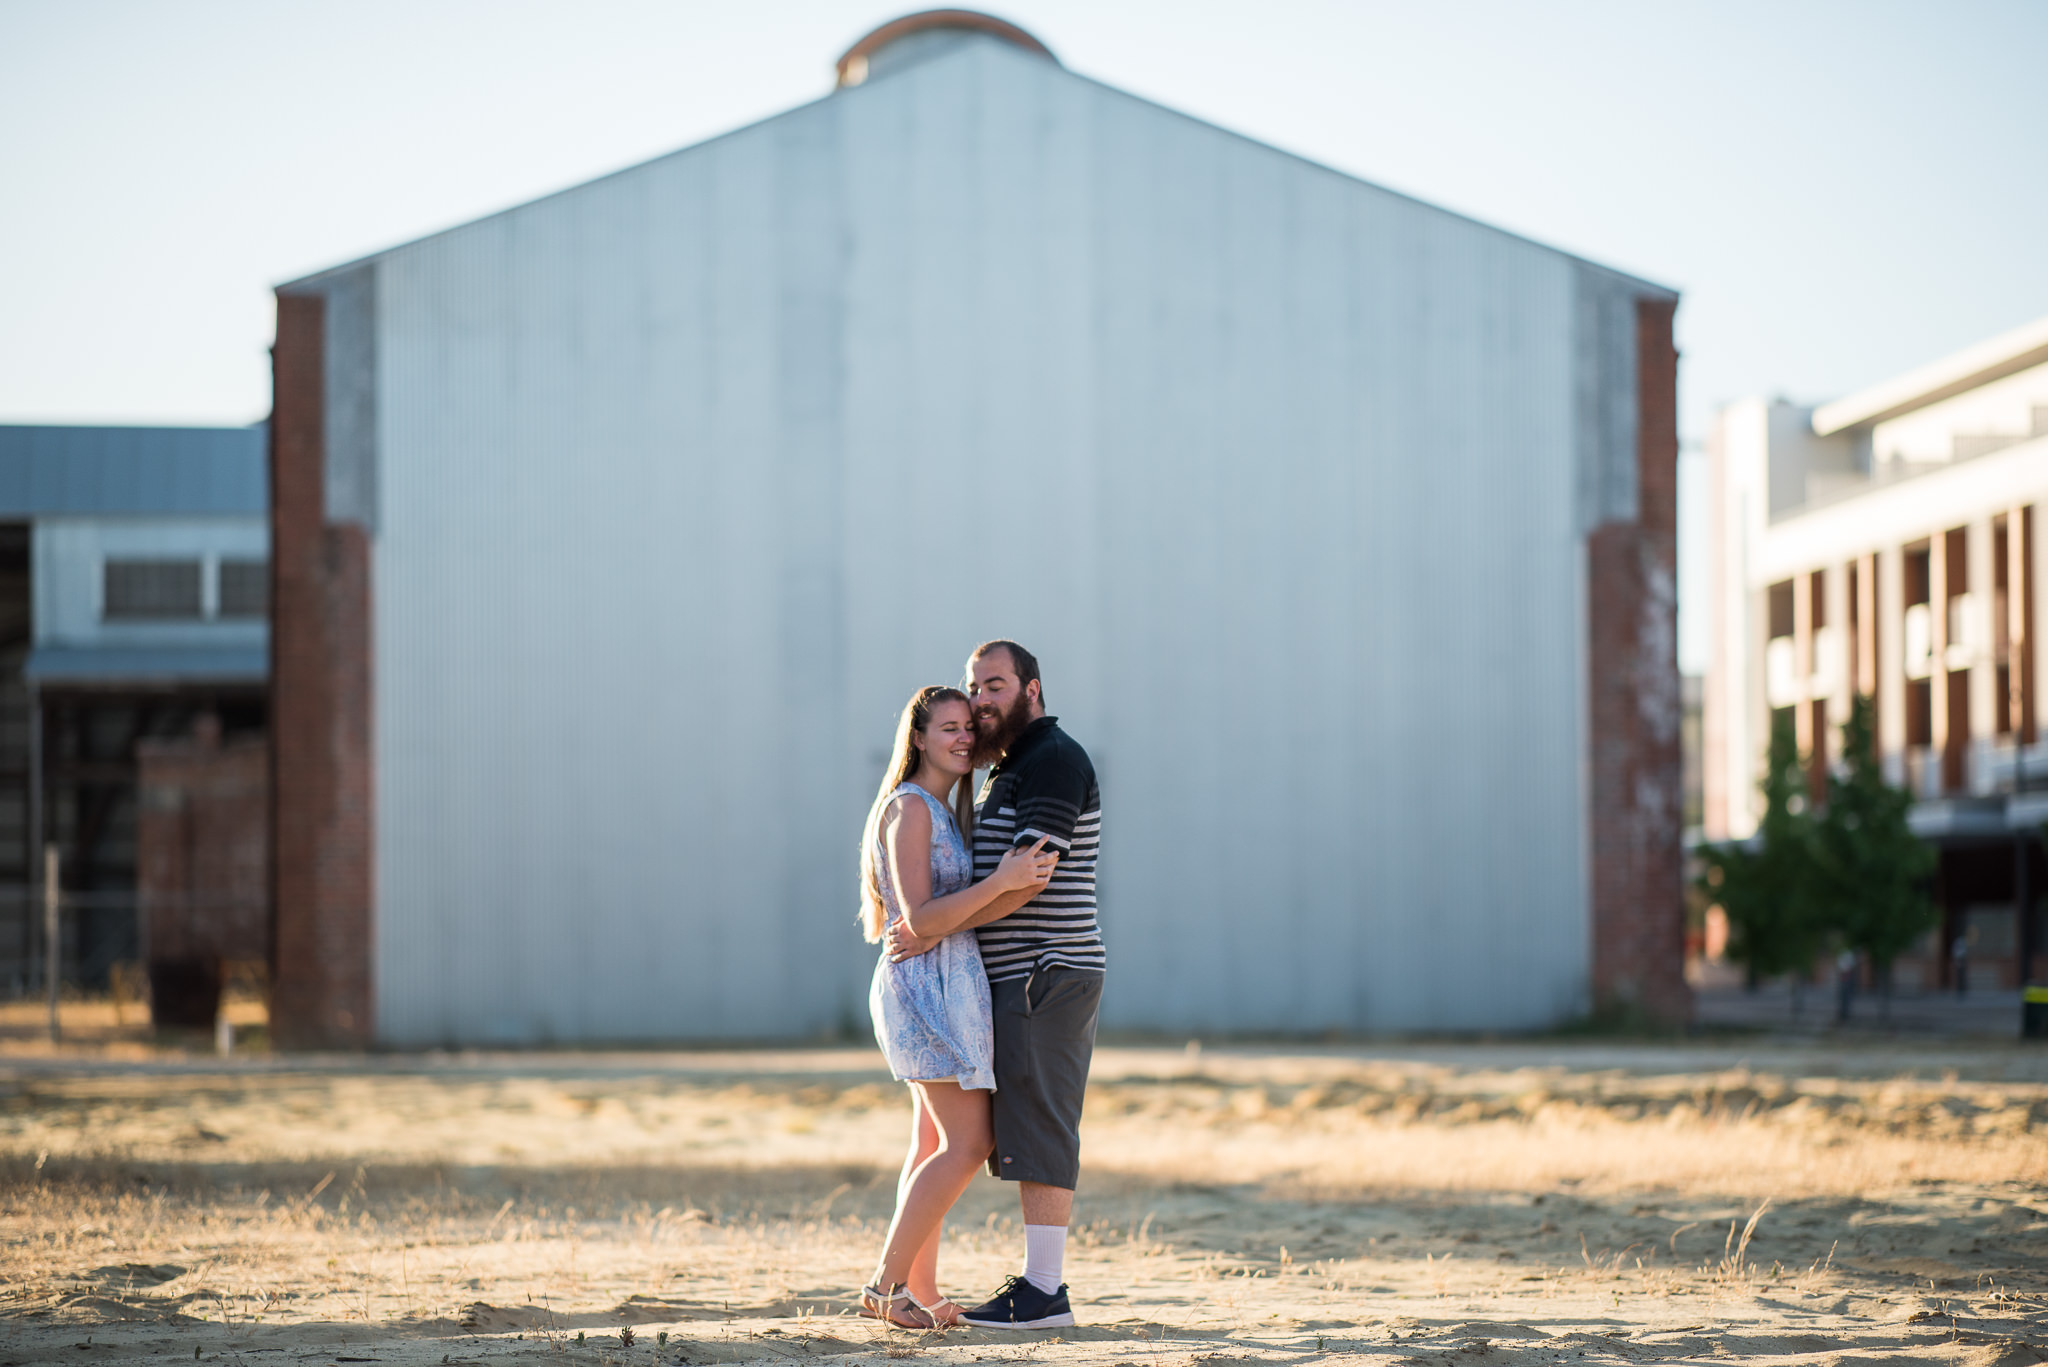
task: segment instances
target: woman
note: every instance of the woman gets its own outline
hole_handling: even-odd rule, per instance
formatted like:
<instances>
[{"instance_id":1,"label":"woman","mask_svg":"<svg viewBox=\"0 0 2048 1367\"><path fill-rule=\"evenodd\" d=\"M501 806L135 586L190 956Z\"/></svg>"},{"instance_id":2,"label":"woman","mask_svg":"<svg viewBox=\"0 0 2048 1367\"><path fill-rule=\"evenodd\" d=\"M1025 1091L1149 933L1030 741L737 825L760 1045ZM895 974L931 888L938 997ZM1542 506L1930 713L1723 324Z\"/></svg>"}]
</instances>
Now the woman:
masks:
<instances>
[{"instance_id":1,"label":"woman","mask_svg":"<svg viewBox=\"0 0 2048 1367\"><path fill-rule=\"evenodd\" d=\"M930 952L896 964L884 953L876 968L869 1002L876 1035L895 1078L910 1083L913 1100L912 1140L899 1183L897 1206L874 1278L861 1292L862 1314L906 1329L953 1325L960 1312L937 1289L936 1264L941 1222L992 1147L989 1095L994 1089L989 991L974 933L970 930L949 934ZM902 711L888 770L866 822L862 847L862 925L869 942L879 941L890 924L903 919L914 934L936 935L1012 891L1043 888L1057 856L1037 845L1009 850L989 878L972 883L972 859L961 828L971 820L973 725L969 699L958 689L934 686L919 690ZM948 810L946 797L957 792L959 816Z\"/></svg>"}]
</instances>

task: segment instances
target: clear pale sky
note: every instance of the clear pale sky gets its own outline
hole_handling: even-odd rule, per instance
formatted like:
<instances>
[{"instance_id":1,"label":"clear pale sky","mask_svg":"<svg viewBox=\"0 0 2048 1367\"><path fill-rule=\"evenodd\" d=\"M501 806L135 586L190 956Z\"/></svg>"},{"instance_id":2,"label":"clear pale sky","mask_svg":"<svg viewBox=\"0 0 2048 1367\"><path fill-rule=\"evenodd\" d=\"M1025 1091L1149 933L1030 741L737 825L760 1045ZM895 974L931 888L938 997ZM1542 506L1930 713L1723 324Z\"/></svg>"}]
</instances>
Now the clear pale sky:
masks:
<instances>
[{"instance_id":1,"label":"clear pale sky","mask_svg":"<svg viewBox=\"0 0 2048 1367\"><path fill-rule=\"evenodd\" d=\"M1460 0L1007 0L990 8L1034 32L1071 68L1285 149L1680 289L1681 432L1697 442L1718 403L1750 393L1834 397L2048 312L2048 4L2041 0L1578 2ZM246 423L267 413L273 284L686 145L825 94L840 50L919 1L819 0L710 4L684 0L0 0L0 421ZM1699 666L1702 624L1687 591L1682 656ZM1687 585L1697 582L1699 537L1686 536ZM1688 460L1688 514L1697 514L1697 460Z\"/></svg>"}]
</instances>

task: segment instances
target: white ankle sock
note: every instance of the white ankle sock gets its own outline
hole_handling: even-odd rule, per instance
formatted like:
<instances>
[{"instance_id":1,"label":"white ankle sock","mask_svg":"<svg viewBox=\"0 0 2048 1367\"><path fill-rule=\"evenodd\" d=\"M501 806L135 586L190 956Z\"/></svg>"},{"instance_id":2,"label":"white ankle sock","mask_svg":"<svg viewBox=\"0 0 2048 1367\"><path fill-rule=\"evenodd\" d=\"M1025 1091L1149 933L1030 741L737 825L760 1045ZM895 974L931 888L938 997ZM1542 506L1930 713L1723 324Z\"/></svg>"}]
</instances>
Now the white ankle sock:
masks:
<instances>
[{"instance_id":1,"label":"white ankle sock","mask_svg":"<svg viewBox=\"0 0 2048 1367\"><path fill-rule=\"evenodd\" d=\"M1022 1275L1033 1285L1047 1294L1056 1293L1062 1284L1064 1249L1068 1231L1067 1227L1025 1224L1026 1253Z\"/></svg>"}]
</instances>

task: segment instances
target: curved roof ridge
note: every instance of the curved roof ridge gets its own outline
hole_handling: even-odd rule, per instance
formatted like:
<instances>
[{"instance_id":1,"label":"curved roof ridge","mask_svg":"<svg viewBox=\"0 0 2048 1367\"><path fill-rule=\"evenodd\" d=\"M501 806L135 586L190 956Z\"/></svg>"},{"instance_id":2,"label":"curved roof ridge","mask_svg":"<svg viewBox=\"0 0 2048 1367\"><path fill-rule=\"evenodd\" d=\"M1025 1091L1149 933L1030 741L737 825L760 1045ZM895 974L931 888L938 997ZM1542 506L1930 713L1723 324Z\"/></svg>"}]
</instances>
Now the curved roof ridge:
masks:
<instances>
[{"instance_id":1,"label":"curved roof ridge","mask_svg":"<svg viewBox=\"0 0 2048 1367\"><path fill-rule=\"evenodd\" d=\"M838 88L860 85L867 78L870 59L884 48L917 33L947 30L981 33L1001 39L1025 51L1059 65L1058 59L1042 41L1017 25L981 11L955 8L940 8L908 14L882 24L854 43L834 62Z\"/></svg>"}]
</instances>

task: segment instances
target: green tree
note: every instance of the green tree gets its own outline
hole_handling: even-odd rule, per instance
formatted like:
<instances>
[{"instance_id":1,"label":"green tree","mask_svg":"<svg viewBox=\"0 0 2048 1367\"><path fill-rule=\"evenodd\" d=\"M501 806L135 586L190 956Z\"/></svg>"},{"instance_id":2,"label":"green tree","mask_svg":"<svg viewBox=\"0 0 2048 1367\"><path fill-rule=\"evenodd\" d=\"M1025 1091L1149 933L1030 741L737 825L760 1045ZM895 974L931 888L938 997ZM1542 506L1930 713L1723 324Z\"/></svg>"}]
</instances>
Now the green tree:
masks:
<instances>
[{"instance_id":1,"label":"green tree","mask_svg":"<svg viewBox=\"0 0 2048 1367\"><path fill-rule=\"evenodd\" d=\"M1829 779L1826 810L1813 827L1816 903L1821 921L1851 948L1867 955L1888 1011L1892 963L1938 922L1939 913L1926 888L1938 860L1935 851L1913 834L1908 824L1911 795L1885 782L1877 754L1872 700L1859 694L1842 729L1842 765Z\"/></svg>"},{"instance_id":2,"label":"green tree","mask_svg":"<svg viewBox=\"0 0 2048 1367\"><path fill-rule=\"evenodd\" d=\"M1721 906L1730 923L1729 955L1744 964L1751 988L1766 978L1790 974L1796 1007L1799 990L1825 940L1827 928L1815 895L1814 822L1806 808L1804 772L1789 715L1775 718L1761 787L1767 808L1753 841L1703 849L1700 885L1707 900Z\"/></svg>"}]
</instances>

